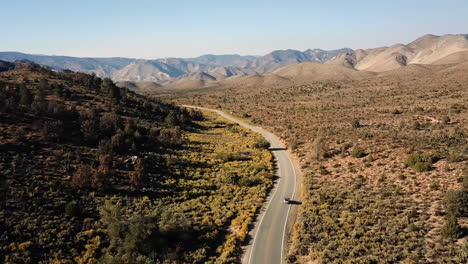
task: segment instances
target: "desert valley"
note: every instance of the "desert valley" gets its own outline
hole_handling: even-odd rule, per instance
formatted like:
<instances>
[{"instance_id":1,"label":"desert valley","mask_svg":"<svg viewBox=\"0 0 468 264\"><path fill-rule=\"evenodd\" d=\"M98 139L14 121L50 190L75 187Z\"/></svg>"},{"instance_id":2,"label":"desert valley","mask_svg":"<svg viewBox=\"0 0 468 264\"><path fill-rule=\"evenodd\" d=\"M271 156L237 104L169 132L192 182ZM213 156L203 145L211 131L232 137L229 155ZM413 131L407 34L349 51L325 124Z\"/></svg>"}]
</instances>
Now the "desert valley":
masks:
<instances>
[{"instance_id":1,"label":"desert valley","mask_svg":"<svg viewBox=\"0 0 468 264\"><path fill-rule=\"evenodd\" d=\"M91 51L114 52L132 42L131 54L150 54L138 40L148 40L148 45L159 45L161 52L177 50L181 57L136 57L39 55L22 45L25 40L12 32L0 45L0 52L0 263L11 264L151 264L213 263L272 264L412 264L427 263L468 264L468 34L415 35L412 41L368 48L350 48L338 42L348 36L350 43L380 43L376 39L398 39L384 18L393 17L376 8L383 19L374 23L388 26L388 33L362 36L343 34L342 23L327 20L327 33L313 23L309 13L304 16L300 6L288 8L297 18L273 8L251 3L253 9L230 6L228 10L242 10L248 19L234 20L240 34L211 6L203 11L192 5L195 15L168 4L145 9L118 2L117 8L96 4L96 12L86 9L93 23L78 19L87 31L75 30L77 38L95 40ZM237 48L279 47L285 43L306 45L300 32L309 33L305 26L316 29L315 39L333 39L333 48L275 49L263 55L207 54L203 50L221 50L223 38ZM86 51L87 43L78 49L63 38L27 45L47 50L52 46ZM291 30L296 35L286 42L291 21L303 23ZM362 14L346 22L355 26L362 19L375 19ZM61 30L54 20L54 29L75 41L69 29ZM225 26L246 38L236 43ZM184 33L193 43L183 43L185 50L178 48ZM244 24L258 18L258 28ZM261 19L276 26L271 33ZM105 32L106 18L115 23ZM173 10L172 14L158 13L159 8ZM54 15L58 21L67 21L62 13ZM249 12L265 8L274 13ZM219 35L200 34L215 29ZM55 7L50 7L37 13L53 12ZM51 22L43 16L38 25ZM109 8L120 14L101 12ZM35 24L18 22L15 27ZM139 30L144 31L144 38L137 38ZM316 17L324 15L313 9ZM145 27L157 26L154 32ZM125 40L115 38L125 34Z\"/></svg>"}]
</instances>

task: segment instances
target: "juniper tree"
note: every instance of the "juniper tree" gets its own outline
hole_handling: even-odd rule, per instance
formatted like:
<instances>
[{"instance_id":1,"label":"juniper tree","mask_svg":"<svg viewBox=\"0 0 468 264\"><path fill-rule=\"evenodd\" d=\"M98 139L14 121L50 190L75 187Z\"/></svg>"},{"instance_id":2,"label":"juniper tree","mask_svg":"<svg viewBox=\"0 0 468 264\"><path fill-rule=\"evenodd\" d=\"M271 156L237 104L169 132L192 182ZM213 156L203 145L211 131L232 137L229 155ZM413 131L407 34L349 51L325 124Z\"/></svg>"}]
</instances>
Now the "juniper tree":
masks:
<instances>
[{"instance_id":1,"label":"juniper tree","mask_svg":"<svg viewBox=\"0 0 468 264\"><path fill-rule=\"evenodd\" d=\"M25 105L29 105L32 103L33 99L32 95L28 88L27 89L24 84L20 86L20 104Z\"/></svg>"}]
</instances>

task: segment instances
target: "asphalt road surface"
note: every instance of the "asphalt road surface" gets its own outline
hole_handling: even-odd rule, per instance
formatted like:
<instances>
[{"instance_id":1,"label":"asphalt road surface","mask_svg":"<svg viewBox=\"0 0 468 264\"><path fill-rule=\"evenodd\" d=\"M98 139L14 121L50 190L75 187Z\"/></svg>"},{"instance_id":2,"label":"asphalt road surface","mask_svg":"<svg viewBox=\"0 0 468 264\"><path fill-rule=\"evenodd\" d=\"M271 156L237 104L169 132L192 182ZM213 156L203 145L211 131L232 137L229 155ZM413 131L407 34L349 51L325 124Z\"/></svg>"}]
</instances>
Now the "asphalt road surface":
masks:
<instances>
[{"instance_id":1,"label":"asphalt road surface","mask_svg":"<svg viewBox=\"0 0 468 264\"><path fill-rule=\"evenodd\" d=\"M271 146L270 148L276 160L278 179L274 188L267 200L260 214L257 219L254 229L249 233L252 237L242 259L242 263L247 264L277 264L284 263L284 259L286 255L286 250L288 223L288 219L291 210L292 204L284 204L284 197L292 198L296 197L296 183L297 179L294 165L288 153L277 137L273 134L261 128L247 124L219 110L196 107L196 108L213 111L225 118L262 135L270 142ZM188 108L193 106L184 106Z\"/></svg>"}]
</instances>

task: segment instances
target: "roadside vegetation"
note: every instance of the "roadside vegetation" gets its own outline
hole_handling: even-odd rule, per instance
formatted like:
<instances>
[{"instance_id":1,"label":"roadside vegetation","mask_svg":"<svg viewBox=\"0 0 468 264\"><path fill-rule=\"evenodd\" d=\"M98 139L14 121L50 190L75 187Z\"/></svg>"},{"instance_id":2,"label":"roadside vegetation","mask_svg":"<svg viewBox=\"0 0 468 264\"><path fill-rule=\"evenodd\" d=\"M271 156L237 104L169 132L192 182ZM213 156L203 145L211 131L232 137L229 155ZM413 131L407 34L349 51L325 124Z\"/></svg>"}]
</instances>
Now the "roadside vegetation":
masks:
<instances>
[{"instance_id":1,"label":"roadside vegetation","mask_svg":"<svg viewBox=\"0 0 468 264\"><path fill-rule=\"evenodd\" d=\"M265 127L285 140L301 164L303 175L303 195L296 224L291 238L288 259L289 263L467 263L468 247L467 241L468 219L465 213L468 170L468 90L466 85L468 77L465 70L440 72L431 74L406 72L402 71L369 79L334 81L316 81L285 86L280 84L250 86L241 83L225 86L160 93L159 97L179 103L218 108L246 118L251 122Z\"/></svg>"},{"instance_id":2,"label":"roadside vegetation","mask_svg":"<svg viewBox=\"0 0 468 264\"><path fill-rule=\"evenodd\" d=\"M187 109L138 95L128 90L116 87L111 80L84 74L54 71L24 61L13 70L0 72L0 263L28 263L230 263L237 262L250 224L273 184L271 154L261 144L261 136L221 119L212 114Z\"/></svg>"}]
</instances>

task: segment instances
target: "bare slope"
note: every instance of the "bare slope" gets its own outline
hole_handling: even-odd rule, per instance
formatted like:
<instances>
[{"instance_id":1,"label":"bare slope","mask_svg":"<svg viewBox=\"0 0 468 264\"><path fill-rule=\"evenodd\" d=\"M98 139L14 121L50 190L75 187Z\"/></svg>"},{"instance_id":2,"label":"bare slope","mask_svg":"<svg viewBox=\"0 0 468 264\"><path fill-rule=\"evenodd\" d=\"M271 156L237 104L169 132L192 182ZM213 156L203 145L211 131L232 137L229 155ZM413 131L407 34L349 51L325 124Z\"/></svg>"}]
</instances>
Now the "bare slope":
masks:
<instances>
[{"instance_id":1,"label":"bare slope","mask_svg":"<svg viewBox=\"0 0 468 264\"><path fill-rule=\"evenodd\" d=\"M116 80L137 82L144 81L157 81L166 80L175 75L181 75L185 74L181 71L169 66L145 60L138 60L131 63L122 69L114 72L112 75L112 79Z\"/></svg>"},{"instance_id":2,"label":"bare slope","mask_svg":"<svg viewBox=\"0 0 468 264\"><path fill-rule=\"evenodd\" d=\"M355 80L369 78L377 74L365 71L360 71L339 65L323 64L315 62L305 62L282 68L274 72L261 75L234 76L220 81L216 81L212 79L201 78L200 75L206 75L202 72L191 78L187 76L182 77L174 81L169 82L164 85L165 88L199 88L209 86L222 86L245 87L276 87L289 85L311 81L330 80Z\"/></svg>"},{"instance_id":3,"label":"bare slope","mask_svg":"<svg viewBox=\"0 0 468 264\"><path fill-rule=\"evenodd\" d=\"M360 70L379 72L384 72L404 67L410 64L435 64L458 63L467 61L468 55L464 53L468 51L468 40L467 35L460 34L458 35L446 35L442 36L426 35L406 45L402 44L398 44L388 47L355 51L347 54L340 54L326 63L330 64L336 64Z\"/></svg>"},{"instance_id":4,"label":"bare slope","mask_svg":"<svg viewBox=\"0 0 468 264\"><path fill-rule=\"evenodd\" d=\"M222 85L232 86L251 87L275 87L285 85L289 85L293 83L291 80L285 77L279 76L273 73L262 75L242 76L238 76L227 79L219 83Z\"/></svg>"},{"instance_id":5,"label":"bare slope","mask_svg":"<svg viewBox=\"0 0 468 264\"><path fill-rule=\"evenodd\" d=\"M339 65L323 64L312 62L307 62L283 68L274 72L277 75L283 77L288 78L297 82L309 81L328 80L339 80L356 79L369 78L375 75L369 72L363 71L359 71L352 69Z\"/></svg>"},{"instance_id":6,"label":"bare slope","mask_svg":"<svg viewBox=\"0 0 468 264\"><path fill-rule=\"evenodd\" d=\"M123 88L127 88L138 92L151 92L160 89L162 86L160 84L153 82L136 82L122 81L115 84L119 87Z\"/></svg>"},{"instance_id":7,"label":"bare slope","mask_svg":"<svg viewBox=\"0 0 468 264\"><path fill-rule=\"evenodd\" d=\"M456 64L461 63L468 62L468 51L461 51L459 52L453 53L445 57L435 61L436 62L433 62L434 65L445 64Z\"/></svg>"}]
</instances>

